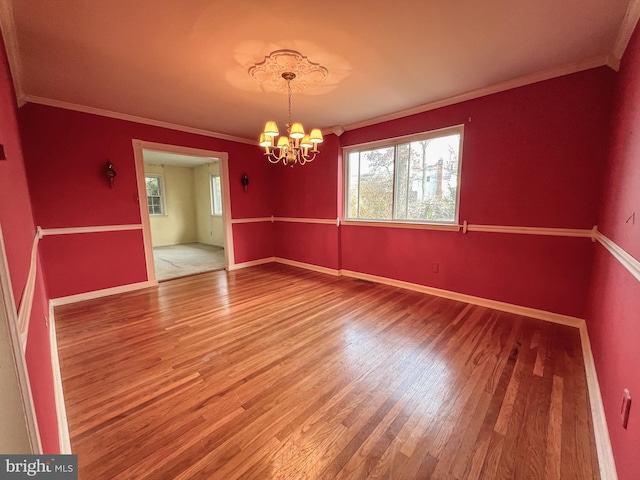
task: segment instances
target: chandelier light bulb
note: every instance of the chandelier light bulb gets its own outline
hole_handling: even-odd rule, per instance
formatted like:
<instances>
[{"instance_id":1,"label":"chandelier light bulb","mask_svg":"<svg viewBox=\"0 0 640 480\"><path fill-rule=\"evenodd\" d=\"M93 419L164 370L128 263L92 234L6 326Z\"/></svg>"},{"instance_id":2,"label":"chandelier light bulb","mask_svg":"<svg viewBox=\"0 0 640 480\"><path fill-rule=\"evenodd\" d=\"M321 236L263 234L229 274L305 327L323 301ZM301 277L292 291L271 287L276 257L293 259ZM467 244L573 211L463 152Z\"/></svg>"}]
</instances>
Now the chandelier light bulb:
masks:
<instances>
[{"instance_id":1,"label":"chandelier light bulb","mask_svg":"<svg viewBox=\"0 0 640 480\"><path fill-rule=\"evenodd\" d=\"M310 142L316 145L323 142L323 136L320 130L316 128L311 130L311 132L309 136L310 140Z\"/></svg>"},{"instance_id":2,"label":"chandelier light bulb","mask_svg":"<svg viewBox=\"0 0 640 480\"><path fill-rule=\"evenodd\" d=\"M259 143L261 147L271 147L273 144L273 137L269 136L267 136L267 134L263 132L260 136Z\"/></svg>"},{"instance_id":3,"label":"chandelier light bulb","mask_svg":"<svg viewBox=\"0 0 640 480\"><path fill-rule=\"evenodd\" d=\"M279 131L277 125L275 121L267 121L265 125L264 131L264 135L268 137L276 137L279 135Z\"/></svg>"},{"instance_id":4,"label":"chandelier light bulb","mask_svg":"<svg viewBox=\"0 0 640 480\"><path fill-rule=\"evenodd\" d=\"M310 137L309 135L305 135L301 141L300 144L301 147L306 148L313 148L314 144L310 141Z\"/></svg>"}]
</instances>

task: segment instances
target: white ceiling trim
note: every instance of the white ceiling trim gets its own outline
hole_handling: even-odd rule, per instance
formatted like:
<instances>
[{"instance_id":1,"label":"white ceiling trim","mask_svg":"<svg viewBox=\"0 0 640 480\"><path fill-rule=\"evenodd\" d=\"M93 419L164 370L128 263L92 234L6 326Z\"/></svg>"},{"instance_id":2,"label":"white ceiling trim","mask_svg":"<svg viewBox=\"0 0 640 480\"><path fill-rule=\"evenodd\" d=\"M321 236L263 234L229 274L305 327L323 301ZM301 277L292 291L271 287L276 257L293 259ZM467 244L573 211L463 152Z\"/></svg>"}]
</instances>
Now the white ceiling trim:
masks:
<instances>
[{"instance_id":1,"label":"white ceiling trim","mask_svg":"<svg viewBox=\"0 0 640 480\"><path fill-rule=\"evenodd\" d=\"M602 57L597 57L587 61L568 65L524 76L447 98L390 114L359 122L344 126L344 129L348 131L372 125L413 115L467 101L519 87L558 77L602 66L609 65L610 56L604 56ZM632 0L635 2L640 0Z\"/></svg>"},{"instance_id":2,"label":"white ceiling trim","mask_svg":"<svg viewBox=\"0 0 640 480\"><path fill-rule=\"evenodd\" d=\"M345 131L352 130L420 113L455 104L538 82L602 66L609 65L610 56L598 57L585 62L565 66L521 77L426 104L344 126L331 127L323 130L324 134L333 133L339 136ZM31 95L27 95L23 99L28 102L103 116L155 126L180 131L252 145L258 145L255 140L204 130L116 112ZM640 0L632 0L636 2Z\"/></svg>"},{"instance_id":3,"label":"white ceiling trim","mask_svg":"<svg viewBox=\"0 0 640 480\"><path fill-rule=\"evenodd\" d=\"M11 0L0 0L0 23L11 74L17 99L18 106L22 106L26 102L21 80L22 68L20 57L15 25L12 4Z\"/></svg>"},{"instance_id":4,"label":"white ceiling trim","mask_svg":"<svg viewBox=\"0 0 640 480\"><path fill-rule=\"evenodd\" d=\"M620 63L633 33L640 18L640 0L630 0L627 10L617 37L613 51L609 58L608 65L617 72L620 67Z\"/></svg>"},{"instance_id":5,"label":"white ceiling trim","mask_svg":"<svg viewBox=\"0 0 640 480\"><path fill-rule=\"evenodd\" d=\"M38 104L60 108L112 118L144 124L194 134L252 145L257 145L257 141L253 140L196 128L179 125L132 115L91 107L30 95L24 97L26 102Z\"/></svg>"}]
</instances>

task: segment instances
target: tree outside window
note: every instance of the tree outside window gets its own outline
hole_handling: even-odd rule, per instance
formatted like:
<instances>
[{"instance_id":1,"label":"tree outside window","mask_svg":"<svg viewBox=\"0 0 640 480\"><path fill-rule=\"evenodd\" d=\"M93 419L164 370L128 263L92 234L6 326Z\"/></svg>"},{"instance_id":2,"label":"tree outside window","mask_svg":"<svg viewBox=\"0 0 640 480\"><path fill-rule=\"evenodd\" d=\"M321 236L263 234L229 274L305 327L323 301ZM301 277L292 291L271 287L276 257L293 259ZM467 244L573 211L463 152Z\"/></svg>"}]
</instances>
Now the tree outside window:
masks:
<instances>
[{"instance_id":1,"label":"tree outside window","mask_svg":"<svg viewBox=\"0 0 640 480\"><path fill-rule=\"evenodd\" d=\"M211 174L211 209L212 215L217 216L222 216L222 202L221 185L220 174Z\"/></svg>"},{"instance_id":2,"label":"tree outside window","mask_svg":"<svg viewBox=\"0 0 640 480\"><path fill-rule=\"evenodd\" d=\"M145 177L147 196L149 215L164 215L164 207L162 185L162 179L160 175L146 175Z\"/></svg>"},{"instance_id":3,"label":"tree outside window","mask_svg":"<svg viewBox=\"0 0 640 480\"><path fill-rule=\"evenodd\" d=\"M356 220L374 220L431 223L457 223L460 158L462 126L410 137L409 141L393 140L375 148L359 149L355 147L347 150L347 219Z\"/></svg>"}]
</instances>

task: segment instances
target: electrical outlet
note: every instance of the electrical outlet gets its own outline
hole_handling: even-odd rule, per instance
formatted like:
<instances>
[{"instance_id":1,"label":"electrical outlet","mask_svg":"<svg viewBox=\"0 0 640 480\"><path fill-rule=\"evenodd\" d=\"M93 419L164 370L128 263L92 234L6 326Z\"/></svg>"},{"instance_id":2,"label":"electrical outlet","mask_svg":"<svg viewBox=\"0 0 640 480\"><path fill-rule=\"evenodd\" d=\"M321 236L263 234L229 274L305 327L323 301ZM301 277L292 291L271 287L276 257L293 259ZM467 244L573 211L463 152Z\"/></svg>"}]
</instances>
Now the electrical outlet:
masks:
<instances>
[{"instance_id":1,"label":"electrical outlet","mask_svg":"<svg viewBox=\"0 0 640 480\"><path fill-rule=\"evenodd\" d=\"M434 273L438 273L439 271L439 263L437 262L433 262L432 265L432 272Z\"/></svg>"},{"instance_id":2,"label":"electrical outlet","mask_svg":"<svg viewBox=\"0 0 640 480\"><path fill-rule=\"evenodd\" d=\"M630 409L631 403L631 397L629 389L624 389L623 394L621 410L621 415L622 425L624 429L627 429Z\"/></svg>"}]
</instances>

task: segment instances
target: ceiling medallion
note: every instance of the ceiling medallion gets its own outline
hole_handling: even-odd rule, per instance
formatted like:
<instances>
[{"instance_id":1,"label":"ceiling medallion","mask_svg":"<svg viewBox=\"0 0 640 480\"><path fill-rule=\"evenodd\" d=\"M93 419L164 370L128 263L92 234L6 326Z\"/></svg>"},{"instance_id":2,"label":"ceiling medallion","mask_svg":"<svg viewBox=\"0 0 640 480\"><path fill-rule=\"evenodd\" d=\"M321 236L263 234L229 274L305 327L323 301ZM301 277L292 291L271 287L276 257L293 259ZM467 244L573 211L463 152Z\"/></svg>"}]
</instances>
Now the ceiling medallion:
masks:
<instances>
[{"instance_id":1,"label":"ceiling medallion","mask_svg":"<svg viewBox=\"0 0 640 480\"><path fill-rule=\"evenodd\" d=\"M315 128L307 135L301 123L292 121L291 99L293 91L299 92L317 84L326 79L328 72L326 68L309 60L298 52L291 50L277 50L266 56L264 61L253 66L249 70L249 75L257 81L272 88L287 92L289 121L286 125L287 135L280 136L276 121L267 121L264 130L260 136L259 145L265 149L264 154L271 163L282 163L293 167L296 163L303 165L314 160L319 152L318 145L324 141L320 129Z\"/></svg>"},{"instance_id":2,"label":"ceiling medallion","mask_svg":"<svg viewBox=\"0 0 640 480\"><path fill-rule=\"evenodd\" d=\"M259 83L283 92L287 92L288 86L288 82L283 77L283 73L295 72L295 82L291 82L291 88L294 93L299 93L324 81L328 75L328 70L324 67L316 63L312 62L305 56L296 51L292 50L283 49L272 52L261 62L256 64L249 68L249 75Z\"/></svg>"}]
</instances>

